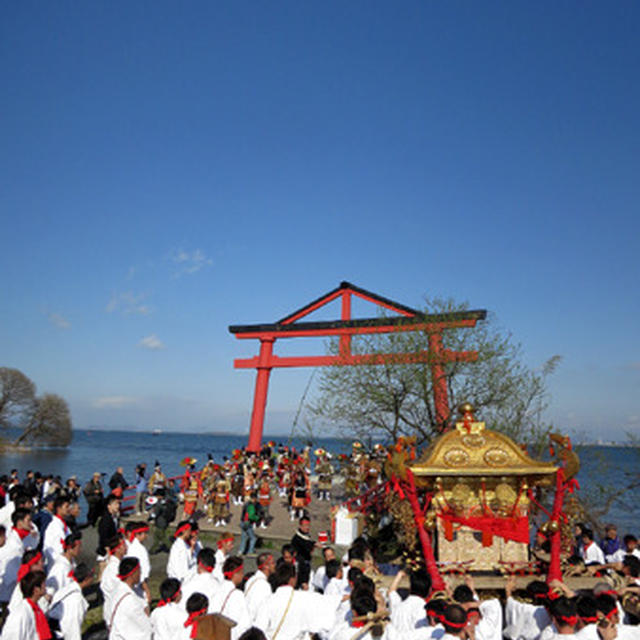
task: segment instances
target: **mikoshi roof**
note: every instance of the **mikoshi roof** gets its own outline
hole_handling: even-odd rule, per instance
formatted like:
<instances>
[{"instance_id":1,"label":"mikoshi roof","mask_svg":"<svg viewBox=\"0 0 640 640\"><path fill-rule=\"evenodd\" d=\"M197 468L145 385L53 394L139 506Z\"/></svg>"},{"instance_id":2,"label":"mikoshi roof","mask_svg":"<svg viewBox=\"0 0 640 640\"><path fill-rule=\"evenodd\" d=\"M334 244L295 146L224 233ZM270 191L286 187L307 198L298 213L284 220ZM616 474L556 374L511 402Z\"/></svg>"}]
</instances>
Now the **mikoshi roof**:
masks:
<instances>
[{"instance_id":1,"label":"mikoshi roof","mask_svg":"<svg viewBox=\"0 0 640 640\"><path fill-rule=\"evenodd\" d=\"M526 476L545 484L549 482L559 468L552 463L534 460L518 445L506 435L485 428L485 423L466 419L457 423L455 428L438 437L424 452L418 461L413 463L410 468L417 480L421 478L425 480L435 477L460 476L468 477L473 476L483 477Z\"/></svg>"}]
</instances>

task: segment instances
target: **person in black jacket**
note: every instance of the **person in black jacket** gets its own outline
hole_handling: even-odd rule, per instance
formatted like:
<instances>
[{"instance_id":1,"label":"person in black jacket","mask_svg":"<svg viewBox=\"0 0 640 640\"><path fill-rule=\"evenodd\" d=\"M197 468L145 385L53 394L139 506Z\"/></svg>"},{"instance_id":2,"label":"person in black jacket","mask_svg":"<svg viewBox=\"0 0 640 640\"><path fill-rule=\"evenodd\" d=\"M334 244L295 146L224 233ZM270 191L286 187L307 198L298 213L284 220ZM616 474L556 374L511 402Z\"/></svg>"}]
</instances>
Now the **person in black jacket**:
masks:
<instances>
[{"instance_id":1,"label":"person in black jacket","mask_svg":"<svg viewBox=\"0 0 640 640\"><path fill-rule=\"evenodd\" d=\"M120 499L111 493L107 498L105 511L98 524L98 545L97 552L99 561L103 561L106 557L108 541L114 538L118 533L120 526L119 518L120 504Z\"/></svg>"},{"instance_id":2,"label":"person in black jacket","mask_svg":"<svg viewBox=\"0 0 640 640\"><path fill-rule=\"evenodd\" d=\"M123 468L119 466L111 477L108 484L112 492L115 492L116 489L120 488L122 492L127 488L128 484L123 474Z\"/></svg>"}]
</instances>

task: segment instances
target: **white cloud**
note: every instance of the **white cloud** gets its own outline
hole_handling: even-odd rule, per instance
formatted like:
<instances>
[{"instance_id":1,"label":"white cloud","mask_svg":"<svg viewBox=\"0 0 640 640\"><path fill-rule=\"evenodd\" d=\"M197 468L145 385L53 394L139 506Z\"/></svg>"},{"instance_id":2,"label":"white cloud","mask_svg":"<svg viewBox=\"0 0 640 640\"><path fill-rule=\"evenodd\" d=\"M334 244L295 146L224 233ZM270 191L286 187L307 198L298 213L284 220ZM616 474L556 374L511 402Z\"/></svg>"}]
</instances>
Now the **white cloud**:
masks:
<instances>
[{"instance_id":1,"label":"white cloud","mask_svg":"<svg viewBox=\"0 0 640 640\"><path fill-rule=\"evenodd\" d=\"M143 338L142 338L138 344L138 346L151 350L161 350L166 348L165 344L154 334L152 334Z\"/></svg>"},{"instance_id":2,"label":"white cloud","mask_svg":"<svg viewBox=\"0 0 640 640\"><path fill-rule=\"evenodd\" d=\"M634 361L627 364L626 368L637 371L638 370L640 370L640 361Z\"/></svg>"},{"instance_id":3,"label":"white cloud","mask_svg":"<svg viewBox=\"0 0 640 640\"><path fill-rule=\"evenodd\" d=\"M121 293L113 293L106 307L106 312L111 313L118 311L125 315L148 315L152 312L152 308L145 302L147 294L135 294L131 291Z\"/></svg>"},{"instance_id":4,"label":"white cloud","mask_svg":"<svg viewBox=\"0 0 640 640\"><path fill-rule=\"evenodd\" d=\"M201 249L196 249L190 252L180 249L175 251L170 255L170 259L177 267L174 277L178 277L181 275L190 275L196 273L202 269L213 264L212 259L208 257Z\"/></svg>"},{"instance_id":5,"label":"white cloud","mask_svg":"<svg viewBox=\"0 0 640 640\"><path fill-rule=\"evenodd\" d=\"M129 396L104 396L95 399L92 404L93 407L99 409L122 409L137 406L140 404L140 398Z\"/></svg>"},{"instance_id":6,"label":"white cloud","mask_svg":"<svg viewBox=\"0 0 640 640\"><path fill-rule=\"evenodd\" d=\"M57 327L57 328L66 330L71 328L71 324L66 318L61 315L57 313L47 313L50 323Z\"/></svg>"}]
</instances>

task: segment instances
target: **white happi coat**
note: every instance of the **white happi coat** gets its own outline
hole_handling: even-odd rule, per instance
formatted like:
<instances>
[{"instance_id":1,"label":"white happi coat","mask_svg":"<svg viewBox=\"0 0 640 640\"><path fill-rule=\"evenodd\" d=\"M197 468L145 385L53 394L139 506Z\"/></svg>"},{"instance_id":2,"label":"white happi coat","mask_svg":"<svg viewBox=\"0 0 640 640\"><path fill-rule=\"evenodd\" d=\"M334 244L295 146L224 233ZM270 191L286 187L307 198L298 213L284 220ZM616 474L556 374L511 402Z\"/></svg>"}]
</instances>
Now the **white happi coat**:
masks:
<instances>
[{"instance_id":1,"label":"white happi coat","mask_svg":"<svg viewBox=\"0 0 640 640\"><path fill-rule=\"evenodd\" d=\"M310 580L310 584L319 592L324 592L329 581L326 575L326 565L322 565L313 572Z\"/></svg>"},{"instance_id":2,"label":"white happi coat","mask_svg":"<svg viewBox=\"0 0 640 640\"><path fill-rule=\"evenodd\" d=\"M221 587L220 582L213 576L212 572L205 572L195 574L184 582L181 588L182 594L179 605L184 610L186 610L186 604L189 597L194 593L200 593L206 596L210 606L215 595Z\"/></svg>"},{"instance_id":3,"label":"white happi coat","mask_svg":"<svg viewBox=\"0 0 640 640\"><path fill-rule=\"evenodd\" d=\"M135 593L124 581L120 582L113 595L112 610L108 623L109 631L109 640L151 640L152 636L151 622L145 611L146 602Z\"/></svg>"},{"instance_id":4,"label":"white happi coat","mask_svg":"<svg viewBox=\"0 0 640 640\"><path fill-rule=\"evenodd\" d=\"M231 630L231 640L237 640L251 625L249 614L243 592L236 588L232 581L225 579L222 583L212 599L209 603L208 613L220 613L237 623Z\"/></svg>"},{"instance_id":5,"label":"white happi coat","mask_svg":"<svg viewBox=\"0 0 640 640\"><path fill-rule=\"evenodd\" d=\"M154 640L176 640L183 631L185 622L188 616L181 605L173 602L155 608L151 614L150 618L152 627Z\"/></svg>"},{"instance_id":6,"label":"white happi coat","mask_svg":"<svg viewBox=\"0 0 640 640\"><path fill-rule=\"evenodd\" d=\"M10 611L2 631L2 635L0 636L0 640L37 640L38 636L36 629L35 619L35 615L29 604L24 599L20 604Z\"/></svg>"},{"instance_id":7,"label":"white happi coat","mask_svg":"<svg viewBox=\"0 0 640 640\"><path fill-rule=\"evenodd\" d=\"M543 629L552 623L548 613L544 607L518 601L511 597L506 600L505 613L505 626L504 635L512 640L536 640L540 635Z\"/></svg>"},{"instance_id":8,"label":"white happi coat","mask_svg":"<svg viewBox=\"0 0 640 640\"><path fill-rule=\"evenodd\" d=\"M167 576L171 578L176 578L182 582L196 566L196 562L197 550L193 549L181 538L177 538L172 545L169 555L167 566Z\"/></svg>"},{"instance_id":9,"label":"white happi coat","mask_svg":"<svg viewBox=\"0 0 640 640\"><path fill-rule=\"evenodd\" d=\"M261 570L257 570L246 583L244 589L244 595L251 623L255 624L260 608L264 606L272 593L271 587L266 576Z\"/></svg>"},{"instance_id":10,"label":"white happi coat","mask_svg":"<svg viewBox=\"0 0 640 640\"><path fill-rule=\"evenodd\" d=\"M593 541L587 548L582 547L581 554L583 560L586 565L593 564L605 564L605 559L604 554L601 548Z\"/></svg>"},{"instance_id":11,"label":"white happi coat","mask_svg":"<svg viewBox=\"0 0 640 640\"><path fill-rule=\"evenodd\" d=\"M82 634L82 624L88 608L88 603L84 597L80 585L73 579L54 594L48 613L49 617L57 619L60 625L60 629L64 640L81 640Z\"/></svg>"},{"instance_id":12,"label":"white happi coat","mask_svg":"<svg viewBox=\"0 0 640 640\"><path fill-rule=\"evenodd\" d=\"M326 635L332 627L340 600L340 596L329 596L307 591L294 590L292 586L282 585L270 597L266 604L259 612L256 624L270 639L279 627L277 640L302 640L307 633L321 633Z\"/></svg>"},{"instance_id":13,"label":"white happi coat","mask_svg":"<svg viewBox=\"0 0 640 640\"><path fill-rule=\"evenodd\" d=\"M228 555L224 553L218 548L215 553L215 561L214 574L220 583L224 582L223 566L225 561Z\"/></svg>"},{"instance_id":14,"label":"white happi coat","mask_svg":"<svg viewBox=\"0 0 640 640\"><path fill-rule=\"evenodd\" d=\"M389 594L389 599L391 618L391 623L398 632L403 633L414 631L418 626L422 627L426 627L428 623L426 618L425 599L419 596L410 593L403 601L395 590Z\"/></svg>"},{"instance_id":15,"label":"white happi coat","mask_svg":"<svg viewBox=\"0 0 640 640\"><path fill-rule=\"evenodd\" d=\"M108 560L107 565L104 570L100 582L100 588L102 592L104 600L103 607L103 618L108 625L110 619L113 596L120 582L118 575L120 561L117 557L112 555Z\"/></svg>"},{"instance_id":16,"label":"white happi coat","mask_svg":"<svg viewBox=\"0 0 640 640\"><path fill-rule=\"evenodd\" d=\"M475 636L476 640L502 640L503 636L502 631L502 607L498 599L490 598L479 602L479 609L481 614L481 618L475 628Z\"/></svg>"},{"instance_id":17,"label":"white happi coat","mask_svg":"<svg viewBox=\"0 0 640 640\"><path fill-rule=\"evenodd\" d=\"M127 554L126 555L130 557L134 557L138 559L140 563L140 582L143 582L149 578L151 568L149 554L146 548L138 539L134 537L133 541L128 544Z\"/></svg>"},{"instance_id":18,"label":"white happi coat","mask_svg":"<svg viewBox=\"0 0 640 640\"><path fill-rule=\"evenodd\" d=\"M63 552L63 543L65 539L71 532L67 524L59 517L54 515L45 532L43 543L43 553L45 557L47 567L51 568L56 560Z\"/></svg>"},{"instance_id":19,"label":"white happi coat","mask_svg":"<svg viewBox=\"0 0 640 640\"><path fill-rule=\"evenodd\" d=\"M21 564L22 556L25 550L23 543L18 534L11 528L7 533L5 544L0 549L0 601L5 603L9 601L17 583L17 574Z\"/></svg>"},{"instance_id":20,"label":"white happi coat","mask_svg":"<svg viewBox=\"0 0 640 640\"><path fill-rule=\"evenodd\" d=\"M74 580L68 575L74 568L73 563L63 554L58 557L49 571L46 578L46 586L54 590L54 592L62 588Z\"/></svg>"}]
</instances>

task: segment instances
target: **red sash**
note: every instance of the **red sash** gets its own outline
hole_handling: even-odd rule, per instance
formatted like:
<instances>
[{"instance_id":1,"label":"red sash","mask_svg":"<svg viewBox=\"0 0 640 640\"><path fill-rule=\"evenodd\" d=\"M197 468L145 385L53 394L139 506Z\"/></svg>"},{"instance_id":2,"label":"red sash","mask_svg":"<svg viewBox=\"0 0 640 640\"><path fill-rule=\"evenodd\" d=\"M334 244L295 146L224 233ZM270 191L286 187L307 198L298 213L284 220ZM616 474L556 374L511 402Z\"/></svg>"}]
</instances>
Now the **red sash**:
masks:
<instances>
[{"instance_id":1,"label":"red sash","mask_svg":"<svg viewBox=\"0 0 640 640\"><path fill-rule=\"evenodd\" d=\"M33 602L31 599L27 598L26 601L34 612L36 629L39 640L51 640L52 636L48 623L44 614L38 604Z\"/></svg>"}]
</instances>

